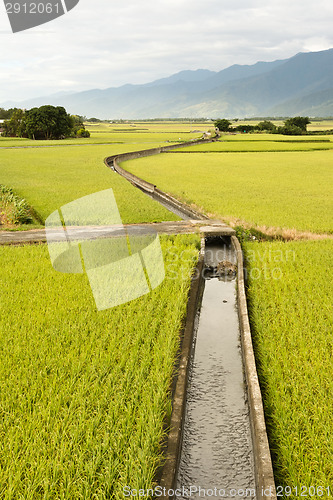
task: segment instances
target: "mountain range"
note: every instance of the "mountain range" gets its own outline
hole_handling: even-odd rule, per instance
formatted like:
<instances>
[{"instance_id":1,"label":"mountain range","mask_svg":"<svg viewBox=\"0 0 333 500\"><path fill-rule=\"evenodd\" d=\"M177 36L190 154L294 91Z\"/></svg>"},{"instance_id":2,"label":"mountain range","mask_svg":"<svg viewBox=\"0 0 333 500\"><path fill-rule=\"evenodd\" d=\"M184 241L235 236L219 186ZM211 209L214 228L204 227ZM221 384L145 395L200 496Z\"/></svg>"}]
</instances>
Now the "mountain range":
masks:
<instances>
[{"instance_id":1,"label":"mountain range","mask_svg":"<svg viewBox=\"0 0 333 500\"><path fill-rule=\"evenodd\" d=\"M16 106L28 109L32 107L48 104L65 107L68 112L85 116L106 119L183 118L197 118L201 117L214 118L230 118L288 116L297 116L324 117L333 116L333 48L325 51L300 53L288 59L257 63L252 65L233 65L218 72L203 69L182 71L169 77L160 79L146 84L134 85L130 84L104 89L94 89L81 92L64 92L20 102L6 102L0 106L6 108Z\"/></svg>"}]
</instances>

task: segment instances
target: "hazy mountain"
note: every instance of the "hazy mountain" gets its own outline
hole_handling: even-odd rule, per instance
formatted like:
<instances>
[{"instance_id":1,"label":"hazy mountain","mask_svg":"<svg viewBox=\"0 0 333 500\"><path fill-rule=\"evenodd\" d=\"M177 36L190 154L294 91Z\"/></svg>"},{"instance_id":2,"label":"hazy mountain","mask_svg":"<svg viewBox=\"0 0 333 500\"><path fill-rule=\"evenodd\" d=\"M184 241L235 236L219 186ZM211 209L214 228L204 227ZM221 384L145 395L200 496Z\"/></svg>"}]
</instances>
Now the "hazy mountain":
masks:
<instances>
[{"instance_id":1,"label":"hazy mountain","mask_svg":"<svg viewBox=\"0 0 333 500\"><path fill-rule=\"evenodd\" d=\"M283 116L288 108L290 114L294 116L303 115L323 117L328 116L333 117L333 87L329 88L329 89L309 94L302 97L286 101L272 108L269 112L275 116Z\"/></svg>"},{"instance_id":2,"label":"hazy mountain","mask_svg":"<svg viewBox=\"0 0 333 500\"><path fill-rule=\"evenodd\" d=\"M319 52L300 53L289 59L270 62L259 62L253 65L234 65L219 72L201 69L194 71L182 71L174 75L141 85L128 84L120 87L104 89L97 89L75 93L58 93L51 96L28 100L14 105L29 109L34 106L45 104L62 105L70 112L90 117L107 118L129 118L208 117L215 118L219 117L284 116L302 115L317 116L333 116L333 49Z\"/></svg>"}]
</instances>

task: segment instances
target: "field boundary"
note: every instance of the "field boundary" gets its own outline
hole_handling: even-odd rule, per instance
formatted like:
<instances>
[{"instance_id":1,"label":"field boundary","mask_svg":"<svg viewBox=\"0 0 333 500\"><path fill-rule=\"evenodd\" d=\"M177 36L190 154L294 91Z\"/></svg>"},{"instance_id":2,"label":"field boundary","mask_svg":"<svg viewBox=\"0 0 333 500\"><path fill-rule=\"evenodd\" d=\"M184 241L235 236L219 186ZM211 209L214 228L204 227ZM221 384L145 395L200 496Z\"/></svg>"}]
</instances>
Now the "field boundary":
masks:
<instances>
[{"instance_id":1,"label":"field boundary","mask_svg":"<svg viewBox=\"0 0 333 500\"><path fill-rule=\"evenodd\" d=\"M231 239L237 255L238 268L237 283L237 299L243 358L249 402L252 439L254 455L256 488L256 499L260 500L268 498L276 500L276 491L272 463L267 434L261 393L254 355L247 305L244 281L243 255L239 240L232 234ZM183 420L185 409L188 366L191 351L188 347L189 340L187 336L182 350L181 360L176 385L176 390L172 404L173 409L171 417L170 430L167 445L166 460L162 470L160 484L166 491L164 498L172 500L173 496L166 493L175 488L176 473L179 460ZM157 148L107 157L104 161L107 167L111 168L142 190L151 195L157 194L168 199L168 203L179 210L183 208L186 215L191 213L197 218L210 219L160 190L155 185L140 178L120 167L118 162L140 158L157 154L174 148L174 146L165 147ZM199 286L198 280L195 298L192 288L190 293L186 321L186 325L194 325L195 311L193 304L198 300ZM192 141L190 145L211 142L215 139ZM204 247L202 242L199 262L203 262ZM187 147L189 143L182 143L175 147ZM187 353L187 360L183 361L183 353Z\"/></svg>"}]
</instances>

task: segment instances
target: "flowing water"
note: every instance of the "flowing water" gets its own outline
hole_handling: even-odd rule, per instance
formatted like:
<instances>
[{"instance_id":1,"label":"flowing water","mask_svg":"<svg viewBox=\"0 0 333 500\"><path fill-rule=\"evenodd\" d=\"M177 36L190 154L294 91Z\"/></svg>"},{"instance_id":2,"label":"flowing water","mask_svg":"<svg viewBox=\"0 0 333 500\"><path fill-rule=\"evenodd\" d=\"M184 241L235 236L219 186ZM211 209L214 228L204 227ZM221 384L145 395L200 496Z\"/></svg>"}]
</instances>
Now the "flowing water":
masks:
<instances>
[{"instance_id":1,"label":"flowing water","mask_svg":"<svg viewBox=\"0 0 333 500\"><path fill-rule=\"evenodd\" d=\"M184 425L183 441L176 488L181 489L181 495L176 496L177 499L212 497L221 498L255 498L255 486L254 467L249 415L244 378L236 295L236 279L228 276L214 277L212 270L219 261L226 260L236 264L236 257L229 242L220 239L206 242L205 258L206 274L199 318L194 343L194 353L192 358L187 396L187 404Z\"/></svg>"}]
</instances>

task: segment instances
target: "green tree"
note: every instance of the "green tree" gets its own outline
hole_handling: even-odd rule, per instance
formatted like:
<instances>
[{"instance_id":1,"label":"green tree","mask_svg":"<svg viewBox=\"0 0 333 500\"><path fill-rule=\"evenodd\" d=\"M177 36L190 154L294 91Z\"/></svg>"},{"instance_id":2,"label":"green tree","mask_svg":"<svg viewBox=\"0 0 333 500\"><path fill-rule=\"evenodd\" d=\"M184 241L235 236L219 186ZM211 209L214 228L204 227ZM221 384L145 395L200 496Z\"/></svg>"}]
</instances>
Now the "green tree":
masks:
<instances>
[{"instance_id":1,"label":"green tree","mask_svg":"<svg viewBox=\"0 0 333 500\"><path fill-rule=\"evenodd\" d=\"M83 117L82 117L78 115L70 115L71 127L71 134L73 137L77 136L78 131L82 129L85 129L83 122Z\"/></svg>"},{"instance_id":2,"label":"green tree","mask_svg":"<svg viewBox=\"0 0 333 500\"><path fill-rule=\"evenodd\" d=\"M220 130L218 131L225 132L226 132L230 130L231 123L232 122L226 119L219 119L215 121L214 126Z\"/></svg>"},{"instance_id":3,"label":"green tree","mask_svg":"<svg viewBox=\"0 0 333 500\"><path fill-rule=\"evenodd\" d=\"M258 123L256 127L259 131L263 131L274 132L276 131L276 127L273 122L266 120L263 121Z\"/></svg>"},{"instance_id":4,"label":"green tree","mask_svg":"<svg viewBox=\"0 0 333 500\"><path fill-rule=\"evenodd\" d=\"M10 119L12 115L17 109L18 108L11 108L7 110L3 108L0 108L0 119L4 119L5 120Z\"/></svg>"},{"instance_id":5,"label":"green tree","mask_svg":"<svg viewBox=\"0 0 333 500\"><path fill-rule=\"evenodd\" d=\"M72 128L72 122L64 107L55 107L50 105L46 105L39 108L33 108L25 113L25 123L27 136L32 139L59 139L70 136Z\"/></svg>"},{"instance_id":6,"label":"green tree","mask_svg":"<svg viewBox=\"0 0 333 500\"><path fill-rule=\"evenodd\" d=\"M307 126L310 122L311 123L308 117L304 117L298 116L296 117L291 118L287 119L284 123L286 128L287 127L298 127L302 132L306 132L307 130Z\"/></svg>"},{"instance_id":7,"label":"green tree","mask_svg":"<svg viewBox=\"0 0 333 500\"><path fill-rule=\"evenodd\" d=\"M2 135L8 137L26 137L25 114L24 110L20 109L15 109L12 114L10 120L5 120L3 126L4 130Z\"/></svg>"},{"instance_id":8,"label":"green tree","mask_svg":"<svg viewBox=\"0 0 333 500\"><path fill-rule=\"evenodd\" d=\"M247 133L252 132L256 130L256 127L254 125L246 124L241 124L234 128L233 130L243 133Z\"/></svg>"}]
</instances>

